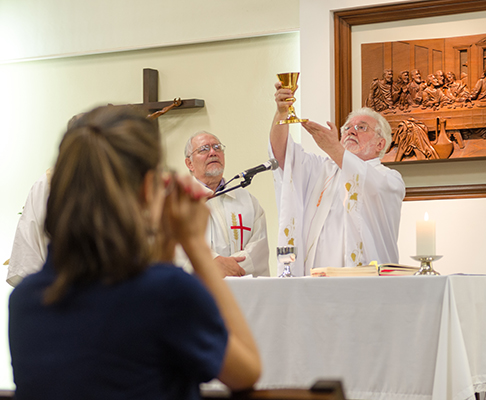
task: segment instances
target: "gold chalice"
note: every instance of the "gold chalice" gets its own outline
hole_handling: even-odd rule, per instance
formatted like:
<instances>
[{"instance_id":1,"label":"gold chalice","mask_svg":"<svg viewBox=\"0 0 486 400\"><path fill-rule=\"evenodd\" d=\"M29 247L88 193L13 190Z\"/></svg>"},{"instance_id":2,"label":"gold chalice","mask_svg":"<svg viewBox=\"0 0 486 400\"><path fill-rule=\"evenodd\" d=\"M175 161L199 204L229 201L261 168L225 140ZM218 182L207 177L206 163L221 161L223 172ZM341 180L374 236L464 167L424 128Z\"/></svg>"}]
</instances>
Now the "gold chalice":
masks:
<instances>
[{"instance_id":1,"label":"gold chalice","mask_svg":"<svg viewBox=\"0 0 486 400\"><path fill-rule=\"evenodd\" d=\"M294 93L297 88L297 83L300 73L282 73L277 75L279 80L282 84L282 88L289 89ZM288 115L286 119L278 121L277 124L286 124L306 122L309 120L307 119L300 119L296 116L295 111L293 105L291 105L288 110ZM291 100L295 101L295 97L293 97L286 100Z\"/></svg>"}]
</instances>

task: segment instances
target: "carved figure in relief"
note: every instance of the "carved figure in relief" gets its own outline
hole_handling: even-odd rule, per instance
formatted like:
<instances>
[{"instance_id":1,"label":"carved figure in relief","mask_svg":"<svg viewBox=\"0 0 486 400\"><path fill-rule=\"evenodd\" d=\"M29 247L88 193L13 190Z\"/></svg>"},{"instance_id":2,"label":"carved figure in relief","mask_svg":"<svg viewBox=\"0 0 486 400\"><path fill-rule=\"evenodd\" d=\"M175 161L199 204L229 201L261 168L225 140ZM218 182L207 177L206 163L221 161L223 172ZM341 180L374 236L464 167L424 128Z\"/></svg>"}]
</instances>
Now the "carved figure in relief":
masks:
<instances>
[{"instance_id":1,"label":"carved figure in relief","mask_svg":"<svg viewBox=\"0 0 486 400\"><path fill-rule=\"evenodd\" d=\"M450 71L446 74L445 94L456 103L460 106L467 105L468 107L472 107L471 100L471 96L468 88L466 83L462 80L457 80L454 72Z\"/></svg>"},{"instance_id":2,"label":"carved figure in relief","mask_svg":"<svg viewBox=\"0 0 486 400\"><path fill-rule=\"evenodd\" d=\"M408 92L409 90L410 99L412 107L419 107L422 102L423 92L426 86L426 84L423 80L421 76L420 70L415 69L411 71L411 81L409 85Z\"/></svg>"},{"instance_id":3,"label":"carved figure in relief","mask_svg":"<svg viewBox=\"0 0 486 400\"><path fill-rule=\"evenodd\" d=\"M440 83L436 75L430 73L427 77L427 87L423 90L422 109L431 108L437 110L442 107L446 105L450 105L454 102L450 98L446 96L442 90Z\"/></svg>"},{"instance_id":4,"label":"carved figure in relief","mask_svg":"<svg viewBox=\"0 0 486 400\"><path fill-rule=\"evenodd\" d=\"M147 117L147 119L152 120L154 120L171 110L172 108L181 106L182 102L181 98L177 98L173 100L173 103L168 106L164 107L163 109L150 114Z\"/></svg>"},{"instance_id":5,"label":"carved figure in relief","mask_svg":"<svg viewBox=\"0 0 486 400\"><path fill-rule=\"evenodd\" d=\"M366 105L371 108L378 112L393 110L393 99L392 95L393 87L393 71L390 69L385 69L383 73L382 79L375 78L372 82L370 88L370 92L367 100Z\"/></svg>"},{"instance_id":6,"label":"carved figure in relief","mask_svg":"<svg viewBox=\"0 0 486 400\"><path fill-rule=\"evenodd\" d=\"M445 77L445 81L443 87L444 92L447 94L447 92L450 88L451 86L454 82L456 80L455 75L453 72L450 71L446 73ZM454 74L454 77L451 76L451 74Z\"/></svg>"},{"instance_id":7,"label":"carved figure in relief","mask_svg":"<svg viewBox=\"0 0 486 400\"><path fill-rule=\"evenodd\" d=\"M446 80L444 72L442 70L438 70L435 72L435 76L437 79L440 87L442 88L446 82Z\"/></svg>"},{"instance_id":8,"label":"carved figure in relief","mask_svg":"<svg viewBox=\"0 0 486 400\"><path fill-rule=\"evenodd\" d=\"M404 156L409 156L413 154L416 156L417 160L434 159L439 159L439 156L429 140L427 127L424 123L417 121L413 118L408 119L408 120L400 122L396 131L393 136L393 143L397 145L397 153L395 159L396 162L401 161Z\"/></svg>"},{"instance_id":9,"label":"carved figure in relief","mask_svg":"<svg viewBox=\"0 0 486 400\"><path fill-rule=\"evenodd\" d=\"M400 73L399 77L393 85L392 93L392 97L393 103L397 105L400 110L404 112L409 112L409 108L412 103L412 101L409 90L410 81L409 70L405 70Z\"/></svg>"},{"instance_id":10,"label":"carved figure in relief","mask_svg":"<svg viewBox=\"0 0 486 400\"><path fill-rule=\"evenodd\" d=\"M471 94L471 99L474 100L478 101L482 103L486 103L486 68L480 78L477 82ZM486 104L484 105L481 104L481 106L486 106Z\"/></svg>"}]
</instances>

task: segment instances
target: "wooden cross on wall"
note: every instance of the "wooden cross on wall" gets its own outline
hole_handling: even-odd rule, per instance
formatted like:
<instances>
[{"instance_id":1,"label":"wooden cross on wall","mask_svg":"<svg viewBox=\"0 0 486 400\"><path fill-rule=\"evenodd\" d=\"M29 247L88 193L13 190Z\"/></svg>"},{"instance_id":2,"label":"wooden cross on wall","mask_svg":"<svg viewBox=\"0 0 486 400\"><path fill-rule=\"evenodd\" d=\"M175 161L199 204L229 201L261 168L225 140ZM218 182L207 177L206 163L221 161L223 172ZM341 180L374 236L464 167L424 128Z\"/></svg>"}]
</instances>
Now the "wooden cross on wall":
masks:
<instances>
[{"instance_id":1,"label":"wooden cross on wall","mask_svg":"<svg viewBox=\"0 0 486 400\"><path fill-rule=\"evenodd\" d=\"M142 106L150 113L155 113L162 110L167 107L171 107L164 112L166 112L172 109L202 108L205 104L204 100L200 99L175 99L172 101L158 101L158 70L146 68L143 71L143 104L135 104L135 106Z\"/></svg>"}]
</instances>

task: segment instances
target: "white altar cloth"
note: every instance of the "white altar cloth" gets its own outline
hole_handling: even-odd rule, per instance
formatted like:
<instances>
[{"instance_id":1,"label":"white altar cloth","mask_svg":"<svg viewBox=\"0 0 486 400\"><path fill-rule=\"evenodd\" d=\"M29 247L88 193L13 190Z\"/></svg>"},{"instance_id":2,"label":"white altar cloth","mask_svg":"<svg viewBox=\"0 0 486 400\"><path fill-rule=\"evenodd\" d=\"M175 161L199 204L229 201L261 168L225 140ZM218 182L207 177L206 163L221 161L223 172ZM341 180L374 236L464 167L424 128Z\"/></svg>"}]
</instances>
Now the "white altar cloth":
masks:
<instances>
[{"instance_id":1,"label":"white altar cloth","mask_svg":"<svg viewBox=\"0 0 486 400\"><path fill-rule=\"evenodd\" d=\"M474 400L474 392L486 392L486 276L446 276L425 276L338 278L282 278L226 279L244 312L254 334L262 356L263 374L256 388L309 387L317 378L342 380L347 399L392 400Z\"/></svg>"}]
</instances>

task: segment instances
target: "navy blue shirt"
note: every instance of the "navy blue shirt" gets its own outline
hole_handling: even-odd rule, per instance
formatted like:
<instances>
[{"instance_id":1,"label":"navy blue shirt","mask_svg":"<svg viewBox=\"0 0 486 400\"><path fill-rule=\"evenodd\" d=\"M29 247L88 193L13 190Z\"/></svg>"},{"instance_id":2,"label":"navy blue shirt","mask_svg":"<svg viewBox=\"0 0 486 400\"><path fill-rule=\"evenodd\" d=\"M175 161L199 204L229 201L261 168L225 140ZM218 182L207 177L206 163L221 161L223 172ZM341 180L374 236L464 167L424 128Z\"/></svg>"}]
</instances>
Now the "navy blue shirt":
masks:
<instances>
[{"instance_id":1,"label":"navy blue shirt","mask_svg":"<svg viewBox=\"0 0 486 400\"><path fill-rule=\"evenodd\" d=\"M9 337L17 400L34 399L38 400L117 399L159 400L164 399L199 399L199 383L210 380L219 374L225 353L228 334L213 298L197 278L170 264L154 265L133 279L114 285L94 284L73 290L59 304L48 306L42 304L43 291L54 281L49 255L46 264L40 272L25 278L9 297Z\"/></svg>"}]
</instances>

